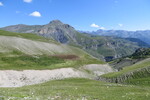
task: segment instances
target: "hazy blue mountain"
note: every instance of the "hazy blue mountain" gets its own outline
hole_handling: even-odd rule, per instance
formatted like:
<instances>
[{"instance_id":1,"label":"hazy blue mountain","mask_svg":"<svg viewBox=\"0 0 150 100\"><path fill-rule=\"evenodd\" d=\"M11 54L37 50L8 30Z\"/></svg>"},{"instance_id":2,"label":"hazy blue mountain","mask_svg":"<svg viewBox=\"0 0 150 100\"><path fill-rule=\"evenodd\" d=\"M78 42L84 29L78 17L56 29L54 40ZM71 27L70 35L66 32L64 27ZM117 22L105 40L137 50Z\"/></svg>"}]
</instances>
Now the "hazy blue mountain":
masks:
<instances>
[{"instance_id":1,"label":"hazy blue mountain","mask_svg":"<svg viewBox=\"0 0 150 100\"><path fill-rule=\"evenodd\" d=\"M149 44L150 44L150 30L140 31L132 31L118 30L96 30L98 31L88 32L88 33L96 35L107 36L113 36L125 38L136 38L141 40Z\"/></svg>"}]
</instances>

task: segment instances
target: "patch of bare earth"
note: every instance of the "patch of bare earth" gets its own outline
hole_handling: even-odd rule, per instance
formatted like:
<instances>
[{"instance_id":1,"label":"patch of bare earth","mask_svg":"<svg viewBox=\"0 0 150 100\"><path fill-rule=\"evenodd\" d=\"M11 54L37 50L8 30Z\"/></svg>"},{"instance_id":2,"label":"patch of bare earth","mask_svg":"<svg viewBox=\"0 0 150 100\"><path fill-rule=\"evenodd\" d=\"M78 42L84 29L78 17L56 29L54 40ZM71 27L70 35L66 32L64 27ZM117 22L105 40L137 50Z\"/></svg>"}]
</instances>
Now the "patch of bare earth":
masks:
<instances>
[{"instance_id":1,"label":"patch of bare earth","mask_svg":"<svg viewBox=\"0 0 150 100\"><path fill-rule=\"evenodd\" d=\"M70 60L75 60L79 59L79 57L75 55L54 55L52 56L56 57L63 59Z\"/></svg>"},{"instance_id":2,"label":"patch of bare earth","mask_svg":"<svg viewBox=\"0 0 150 100\"><path fill-rule=\"evenodd\" d=\"M60 68L62 69L48 70L25 70L21 71L9 70L1 70L0 73L0 87L21 87L21 86L37 84L52 80L56 80L68 78L88 78L90 77L87 73L83 72L80 71L72 68Z\"/></svg>"},{"instance_id":3,"label":"patch of bare earth","mask_svg":"<svg viewBox=\"0 0 150 100\"><path fill-rule=\"evenodd\" d=\"M94 75L99 76L107 73L114 72L114 69L110 68L112 67L107 64L88 64L90 65L86 65L82 67L82 69L87 70L93 73Z\"/></svg>"}]
</instances>

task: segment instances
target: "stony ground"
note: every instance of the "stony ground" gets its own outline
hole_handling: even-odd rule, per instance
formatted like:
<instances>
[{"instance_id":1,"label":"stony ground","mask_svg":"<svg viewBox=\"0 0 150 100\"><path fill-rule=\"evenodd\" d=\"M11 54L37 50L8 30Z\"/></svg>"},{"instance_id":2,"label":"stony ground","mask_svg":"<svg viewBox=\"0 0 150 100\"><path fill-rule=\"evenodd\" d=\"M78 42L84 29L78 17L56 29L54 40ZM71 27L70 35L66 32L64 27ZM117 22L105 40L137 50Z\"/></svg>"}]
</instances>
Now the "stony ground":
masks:
<instances>
[{"instance_id":1,"label":"stony ground","mask_svg":"<svg viewBox=\"0 0 150 100\"><path fill-rule=\"evenodd\" d=\"M73 68L65 68L50 70L25 70L21 71L9 70L1 70L0 73L0 87L21 87L21 86L37 84L47 82L45 81L56 80L68 78L87 78L91 79L96 77L96 75L101 75L110 72L114 71L107 65L90 64L83 67L81 71L81 69L78 70ZM89 70L92 73L88 73L85 69ZM83 69L84 67L84 71Z\"/></svg>"}]
</instances>

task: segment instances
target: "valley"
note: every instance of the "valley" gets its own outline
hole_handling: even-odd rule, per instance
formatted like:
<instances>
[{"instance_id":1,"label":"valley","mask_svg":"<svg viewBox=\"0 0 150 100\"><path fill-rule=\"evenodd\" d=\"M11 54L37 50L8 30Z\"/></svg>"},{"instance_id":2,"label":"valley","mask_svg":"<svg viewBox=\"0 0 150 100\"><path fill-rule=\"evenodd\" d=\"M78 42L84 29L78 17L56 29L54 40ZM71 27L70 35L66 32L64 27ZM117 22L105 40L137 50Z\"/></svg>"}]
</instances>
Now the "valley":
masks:
<instances>
[{"instance_id":1,"label":"valley","mask_svg":"<svg viewBox=\"0 0 150 100\"><path fill-rule=\"evenodd\" d=\"M150 22L150 0L0 0L0 100L150 100Z\"/></svg>"}]
</instances>

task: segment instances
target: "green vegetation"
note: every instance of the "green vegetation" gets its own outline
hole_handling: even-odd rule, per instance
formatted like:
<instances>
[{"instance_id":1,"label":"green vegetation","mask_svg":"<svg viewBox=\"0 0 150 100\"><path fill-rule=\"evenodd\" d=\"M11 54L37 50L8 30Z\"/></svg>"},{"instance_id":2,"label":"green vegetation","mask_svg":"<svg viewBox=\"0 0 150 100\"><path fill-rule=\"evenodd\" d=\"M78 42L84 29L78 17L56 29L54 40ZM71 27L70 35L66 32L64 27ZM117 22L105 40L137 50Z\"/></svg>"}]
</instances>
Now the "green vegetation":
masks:
<instances>
[{"instance_id":1,"label":"green vegetation","mask_svg":"<svg viewBox=\"0 0 150 100\"><path fill-rule=\"evenodd\" d=\"M115 84L102 82L101 81L97 81L85 79L66 79L64 80L60 80L47 82L42 84L35 85L22 87L20 88L0 88L0 99L3 100L9 100L7 99L16 100L59 100L83 100L126 100L149 100L150 96L150 88L148 87L144 87L128 85Z\"/></svg>"},{"instance_id":2,"label":"green vegetation","mask_svg":"<svg viewBox=\"0 0 150 100\"><path fill-rule=\"evenodd\" d=\"M18 51L14 51L10 53L0 53L0 70L16 70L33 69L37 70L44 69L54 69L61 68L72 67L77 68L84 65L89 64L96 64L94 63L100 64L104 64L104 62L98 60L88 55L82 56L76 59L65 59L60 57L62 56L66 56L66 57L69 55L59 55L61 56L57 55L58 56L52 55L26 55Z\"/></svg>"},{"instance_id":3,"label":"green vegetation","mask_svg":"<svg viewBox=\"0 0 150 100\"><path fill-rule=\"evenodd\" d=\"M15 69L19 70L26 69L42 69L46 67L50 67L51 69L50 65L51 66L55 64L65 63L66 62L62 59L56 57L44 56L45 55L39 56L34 56L26 55L23 55L19 56L5 57L1 57L0 60L1 66L0 64L0 69Z\"/></svg>"},{"instance_id":4,"label":"green vegetation","mask_svg":"<svg viewBox=\"0 0 150 100\"><path fill-rule=\"evenodd\" d=\"M133 84L133 85L146 86L150 86L150 76L145 78L140 78L130 79L126 80L126 83Z\"/></svg>"}]
</instances>

